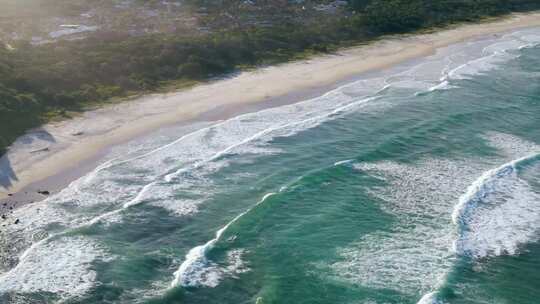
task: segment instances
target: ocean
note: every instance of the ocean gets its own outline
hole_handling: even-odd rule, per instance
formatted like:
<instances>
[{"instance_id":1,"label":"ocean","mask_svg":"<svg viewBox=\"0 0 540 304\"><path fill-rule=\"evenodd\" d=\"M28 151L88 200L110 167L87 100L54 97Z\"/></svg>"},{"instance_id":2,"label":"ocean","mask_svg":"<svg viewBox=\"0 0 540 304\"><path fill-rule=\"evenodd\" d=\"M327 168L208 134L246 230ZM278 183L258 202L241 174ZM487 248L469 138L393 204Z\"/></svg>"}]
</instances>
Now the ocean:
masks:
<instances>
[{"instance_id":1,"label":"ocean","mask_svg":"<svg viewBox=\"0 0 540 304\"><path fill-rule=\"evenodd\" d=\"M114 149L100 166L43 202L26 205L13 211L20 223L3 226L0 232L0 303L190 303L199 304L340 303L363 304L401 303L528 304L540 302L540 28L530 28L458 44L438 50L436 54L402 64L385 71L373 72L316 98L219 121L165 128Z\"/></svg>"}]
</instances>

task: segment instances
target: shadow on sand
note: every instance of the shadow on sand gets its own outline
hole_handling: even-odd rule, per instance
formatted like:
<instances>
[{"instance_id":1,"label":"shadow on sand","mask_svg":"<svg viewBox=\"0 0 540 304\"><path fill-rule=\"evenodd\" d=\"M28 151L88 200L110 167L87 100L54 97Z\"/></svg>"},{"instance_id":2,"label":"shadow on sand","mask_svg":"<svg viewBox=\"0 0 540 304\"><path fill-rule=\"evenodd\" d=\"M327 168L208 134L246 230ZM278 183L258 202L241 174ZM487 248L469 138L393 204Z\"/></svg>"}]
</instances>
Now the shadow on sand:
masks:
<instances>
[{"instance_id":1,"label":"shadow on sand","mask_svg":"<svg viewBox=\"0 0 540 304\"><path fill-rule=\"evenodd\" d=\"M0 187L4 188L6 191L12 185L13 181L17 181L18 180L16 175L11 166L10 160L9 159L5 153L0 159Z\"/></svg>"}]
</instances>

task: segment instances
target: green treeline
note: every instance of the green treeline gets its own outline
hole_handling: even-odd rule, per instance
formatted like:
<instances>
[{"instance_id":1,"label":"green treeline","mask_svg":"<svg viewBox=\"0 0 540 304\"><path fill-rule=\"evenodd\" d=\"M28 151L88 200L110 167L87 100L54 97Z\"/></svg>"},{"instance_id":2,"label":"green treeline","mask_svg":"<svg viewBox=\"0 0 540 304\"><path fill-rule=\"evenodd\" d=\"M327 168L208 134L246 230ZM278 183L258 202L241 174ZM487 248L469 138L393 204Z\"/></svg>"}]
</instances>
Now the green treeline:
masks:
<instances>
[{"instance_id":1,"label":"green treeline","mask_svg":"<svg viewBox=\"0 0 540 304\"><path fill-rule=\"evenodd\" d=\"M342 45L368 41L385 34L408 32L428 27L440 26L455 22L473 21L483 17L499 15L515 11L531 10L540 8L540 1L535 0L351 0L349 8L355 12L345 19L330 18L310 27L294 24L282 24L269 27L252 27L191 36L177 36L166 34L159 34L136 37L119 34L111 34L74 41L64 41L38 46L18 45L14 51L0 46L0 152L23 132L67 111L78 111L86 106L137 92L153 91L171 81L202 81L241 69L258 65L283 62L308 53L331 51Z\"/></svg>"}]
</instances>

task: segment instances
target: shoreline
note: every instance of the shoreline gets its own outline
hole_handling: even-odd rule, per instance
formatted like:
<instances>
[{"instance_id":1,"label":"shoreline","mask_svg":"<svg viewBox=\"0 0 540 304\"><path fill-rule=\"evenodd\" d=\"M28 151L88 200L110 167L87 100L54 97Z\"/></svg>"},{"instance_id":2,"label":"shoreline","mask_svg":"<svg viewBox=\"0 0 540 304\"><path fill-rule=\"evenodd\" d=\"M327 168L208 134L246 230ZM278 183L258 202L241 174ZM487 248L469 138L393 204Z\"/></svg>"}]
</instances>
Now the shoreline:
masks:
<instances>
[{"instance_id":1,"label":"shoreline","mask_svg":"<svg viewBox=\"0 0 540 304\"><path fill-rule=\"evenodd\" d=\"M74 180L95 168L112 147L149 134L165 127L223 120L245 113L281 105L294 103L314 97L370 72L378 71L435 53L437 49L468 40L524 28L540 26L540 12L515 14L497 20L474 24L467 24L426 33L390 36L366 45L348 48L331 55L324 55L241 73L237 76L199 85L190 89L169 93L153 94L86 112L72 119L47 124L20 137L0 160L0 201L13 200L26 203L46 198L36 193L37 190L58 191ZM8 197L8 193L14 193L13 197Z\"/></svg>"}]
</instances>

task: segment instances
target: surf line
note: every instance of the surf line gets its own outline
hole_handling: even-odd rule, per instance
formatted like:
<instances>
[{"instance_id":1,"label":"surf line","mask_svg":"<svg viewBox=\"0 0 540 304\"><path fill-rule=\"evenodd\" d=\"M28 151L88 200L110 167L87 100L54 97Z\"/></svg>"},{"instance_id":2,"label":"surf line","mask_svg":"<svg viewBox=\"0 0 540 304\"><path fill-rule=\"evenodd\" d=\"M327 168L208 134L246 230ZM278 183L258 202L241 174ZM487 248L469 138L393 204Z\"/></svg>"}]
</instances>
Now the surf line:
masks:
<instances>
[{"instance_id":1,"label":"surf line","mask_svg":"<svg viewBox=\"0 0 540 304\"><path fill-rule=\"evenodd\" d=\"M270 197L275 195L278 193L271 192L263 196L263 198L250 208L238 215L216 232L215 237L203 245L192 248L185 257L185 260L174 274L174 278L170 285L171 289L179 285L185 287L194 287L200 285L196 278L193 278L198 272L203 269L210 263L206 255L207 253L214 248L216 243L220 240L229 227L263 203ZM283 188L279 190L282 192Z\"/></svg>"},{"instance_id":2,"label":"surf line","mask_svg":"<svg viewBox=\"0 0 540 304\"><path fill-rule=\"evenodd\" d=\"M124 208L130 207L139 204L144 198L144 194L148 192L151 187L157 184L159 179L163 179L167 182L171 182L179 175L185 172L199 168L205 164L216 160L225 155L234 149L243 145L249 143L275 131L289 127L319 120L343 112L350 108L367 103L380 98L379 96L373 96L356 101L342 106L330 112L295 122L280 125L267 128L253 135L218 152L206 159L200 160L188 167L183 167L172 173L165 174L157 177L154 181L144 186L135 197L134 199L124 205Z\"/></svg>"},{"instance_id":3,"label":"surf line","mask_svg":"<svg viewBox=\"0 0 540 304\"><path fill-rule=\"evenodd\" d=\"M177 144L198 134L214 129L232 121L239 120L252 116L254 113L251 113L245 113L226 120L220 121L211 125L188 133L176 139L171 142L157 148L134 157L123 160L119 160L119 158L115 158L108 161L99 166L89 174L87 176L84 181L88 182L91 180L101 171L107 169L136 160L144 158ZM324 98L338 91L351 85L351 83L340 86L340 87L325 93L321 96L295 103L294 105L301 105L317 99ZM341 108L347 108L348 106L357 104L367 100L365 99L372 99L377 95L381 93L391 85L389 83L382 88L376 91L372 94L365 95L363 99L358 102L354 102L344 106ZM268 108L255 113L263 113L270 112L276 108ZM362 80L353 83L361 82ZM335 112L334 110L331 114ZM116 160L120 161L115 162Z\"/></svg>"},{"instance_id":4,"label":"surf line","mask_svg":"<svg viewBox=\"0 0 540 304\"><path fill-rule=\"evenodd\" d=\"M469 186L464 194L460 197L458 202L454 207L451 218L453 223L458 231L458 238L460 227L466 223L464 223L467 212L477 204L481 199L485 197L494 190L492 183L499 178L503 178L517 171L517 166L518 166L536 159L540 157L540 153L536 152L517 159L513 160L493 169L486 171ZM437 297L441 286L446 281L446 277L442 281L438 289L429 293L424 295L416 304L439 304L443 302ZM456 245L459 239L454 242L454 250L457 255L462 255L465 253L459 251Z\"/></svg>"},{"instance_id":5,"label":"surf line","mask_svg":"<svg viewBox=\"0 0 540 304\"><path fill-rule=\"evenodd\" d=\"M212 156L206 159L199 160L187 167L183 167L174 172L159 175L150 183L142 187L133 199L123 205L123 208L115 210L97 217L90 223L92 224L106 217L117 213L132 206L140 204L143 200L145 195L153 186L157 185L159 180L162 179L166 182L170 182L179 175L185 172L197 169L205 164L216 160L225 155L235 148L239 147L273 132L279 130L289 127L319 120L340 113L356 106L361 105L380 98L378 95L382 90L378 90L373 96L364 98L360 100L346 104L333 110L334 111L295 122L269 127L222 150L217 152ZM90 181L100 171L123 163L142 158L164 149L195 135L212 129L234 120L238 120L254 113L249 113L234 118L190 133L166 145L137 157L116 163L109 162L99 167L90 174L91 178L84 181ZM271 109L260 111L265 112Z\"/></svg>"},{"instance_id":6,"label":"surf line","mask_svg":"<svg viewBox=\"0 0 540 304\"><path fill-rule=\"evenodd\" d=\"M342 112L346 110L355 106L359 105L375 100L379 98L378 96L371 97L365 98L358 101L347 104L337 108L331 112L294 122L288 123L281 125L270 127L259 132L243 140L238 143L231 146L215 154L210 158L194 165L194 170L204 163L209 162L215 160L228 153L235 148L255 140L273 132L289 127L306 123L319 120ZM182 168L177 171L173 173L165 175L165 180L169 182L187 169Z\"/></svg>"}]
</instances>

